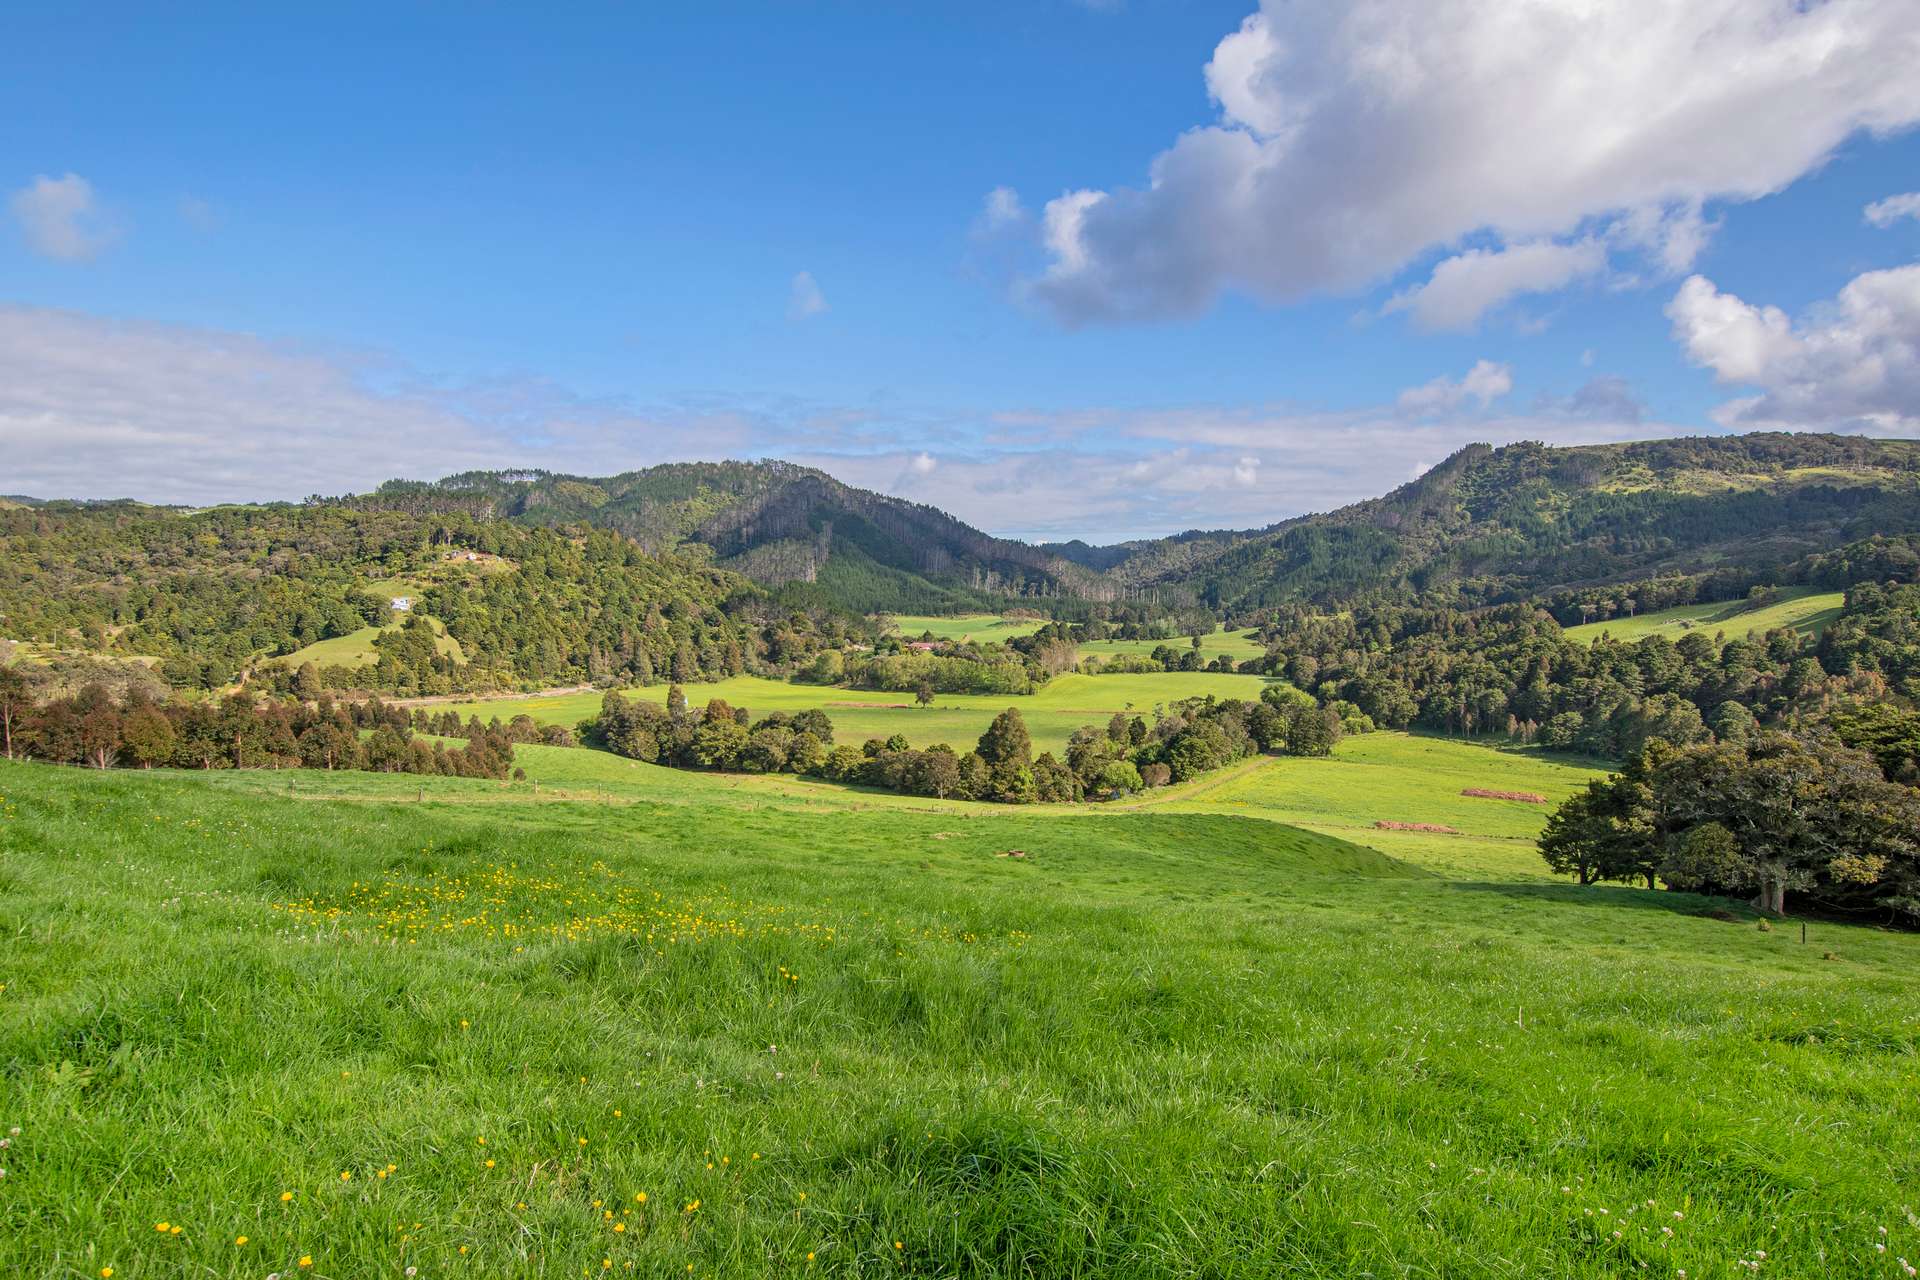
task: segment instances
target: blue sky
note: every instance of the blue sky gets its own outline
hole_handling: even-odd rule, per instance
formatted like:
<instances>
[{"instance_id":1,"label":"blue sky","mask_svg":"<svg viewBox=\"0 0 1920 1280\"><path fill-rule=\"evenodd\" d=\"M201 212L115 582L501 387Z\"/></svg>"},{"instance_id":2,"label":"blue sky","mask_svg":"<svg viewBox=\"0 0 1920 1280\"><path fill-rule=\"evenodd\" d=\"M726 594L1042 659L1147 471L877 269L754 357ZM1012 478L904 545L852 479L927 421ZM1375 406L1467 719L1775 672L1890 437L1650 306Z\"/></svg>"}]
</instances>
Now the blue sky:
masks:
<instances>
[{"instance_id":1,"label":"blue sky","mask_svg":"<svg viewBox=\"0 0 1920 1280\"><path fill-rule=\"evenodd\" d=\"M1920 199L1920 90L1909 0L1703 0L1688 6L1626 0L1604 21L1573 0L1362 0L1340 4L1033 0L1017 4L460 7L127 6L11 15L0 78L0 491L199 502L339 492L478 466L531 465L601 474L683 457L784 456L949 509L999 534L1104 539L1272 521L1384 491L1471 439L1599 440L1765 428L1920 434Z\"/></svg>"}]
</instances>

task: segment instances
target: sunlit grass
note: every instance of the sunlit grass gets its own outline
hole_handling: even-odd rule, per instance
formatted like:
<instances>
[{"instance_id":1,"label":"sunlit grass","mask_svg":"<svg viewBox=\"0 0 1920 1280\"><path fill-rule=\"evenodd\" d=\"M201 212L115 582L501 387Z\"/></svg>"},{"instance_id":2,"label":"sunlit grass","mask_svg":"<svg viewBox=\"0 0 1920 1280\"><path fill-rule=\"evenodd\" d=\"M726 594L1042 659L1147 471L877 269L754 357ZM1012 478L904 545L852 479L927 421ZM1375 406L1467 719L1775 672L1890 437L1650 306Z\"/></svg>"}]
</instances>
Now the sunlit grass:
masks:
<instances>
[{"instance_id":1,"label":"sunlit grass","mask_svg":"<svg viewBox=\"0 0 1920 1280\"><path fill-rule=\"evenodd\" d=\"M1346 741L1335 760L1258 762L1209 793L1135 811L954 806L928 813L841 788L655 769L587 751L524 749L530 772L568 765L599 789L382 775L117 773L0 765L0 1127L19 1127L0 1156L0 1262L27 1276L502 1275L1569 1276L1744 1274L1764 1250L1761 1275L1895 1277L1895 1257L1920 1255L1911 1188L1919 1184L1920 938L1814 922L1810 943L1684 895L1539 883L1520 835L1539 807L1458 796L1466 785L1557 792L1586 776L1576 767L1466 744L1384 735ZM1469 831L1430 842L1511 850L1511 859L1382 856L1399 838L1362 821L1387 806ZM1352 840L1303 832L1259 816L1299 812Z\"/></svg>"},{"instance_id":2,"label":"sunlit grass","mask_svg":"<svg viewBox=\"0 0 1920 1280\"><path fill-rule=\"evenodd\" d=\"M837 742L858 744L870 737L886 738L898 732L918 748L942 742L963 750L971 747L999 712L1016 705L1028 724L1036 750L1062 752L1073 731L1089 724L1103 726L1115 712L1145 716L1182 698L1210 695L1254 700L1271 681L1259 676L1212 673L1160 673L1143 675L1065 675L1054 678L1032 696L939 694L930 707L919 707L912 694L799 684L750 676L683 686L689 701L697 706L717 697L762 717L770 712L822 708L832 720ZM598 713L603 694L593 693L449 704L457 714L506 719L524 712L540 722L571 726ZM664 704L669 686L655 685L627 691L629 696Z\"/></svg>"},{"instance_id":3,"label":"sunlit grass","mask_svg":"<svg viewBox=\"0 0 1920 1280\"><path fill-rule=\"evenodd\" d=\"M1696 628L1710 635L1723 633L1730 639L1787 627L1803 635L1818 635L1840 615L1845 593L1782 588L1780 602L1758 609L1747 609L1744 601L1727 601L1685 606L1632 617L1621 616L1605 621L1567 628L1567 638L1588 644L1605 634L1624 644L1656 634L1674 640Z\"/></svg>"}]
</instances>

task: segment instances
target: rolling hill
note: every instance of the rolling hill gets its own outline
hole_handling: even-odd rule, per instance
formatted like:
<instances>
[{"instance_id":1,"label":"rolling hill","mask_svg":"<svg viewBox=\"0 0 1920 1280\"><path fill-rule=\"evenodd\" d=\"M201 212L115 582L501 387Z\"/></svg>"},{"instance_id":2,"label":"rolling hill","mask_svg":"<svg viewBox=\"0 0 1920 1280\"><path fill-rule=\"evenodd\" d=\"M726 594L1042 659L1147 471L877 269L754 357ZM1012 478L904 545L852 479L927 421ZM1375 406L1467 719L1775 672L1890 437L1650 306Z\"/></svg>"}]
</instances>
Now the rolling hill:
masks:
<instances>
[{"instance_id":1,"label":"rolling hill","mask_svg":"<svg viewBox=\"0 0 1920 1280\"><path fill-rule=\"evenodd\" d=\"M816 469L778 461L668 464L599 479L537 472L468 472L429 483L391 480L372 494L341 501L423 513L454 512L544 526L585 523L624 533L652 551L701 548L722 566L769 586L808 585L793 594L860 611L893 610L948 612L1018 599L1107 598L1115 589L1094 571L1048 549L988 535L937 509L847 485Z\"/></svg>"},{"instance_id":2,"label":"rolling hill","mask_svg":"<svg viewBox=\"0 0 1920 1280\"><path fill-rule=\"evenodd\" d=\"M1117 587L1169 595L1183 589L1204 605L1236 613L1295 600L1329 605L1359 598L1426 594L1477 605L1593 583L1715 569L1777 571L1807 555L1870 536L1920 530L1920 443L1844 436L1766 433L1574 447L1470 445L1421 477L1380 498L1246 532L1200 533L1130 544L1117 556L1102 548L1074 548L1082 564L1098 565Z\"/></svg>"}]
</instances>

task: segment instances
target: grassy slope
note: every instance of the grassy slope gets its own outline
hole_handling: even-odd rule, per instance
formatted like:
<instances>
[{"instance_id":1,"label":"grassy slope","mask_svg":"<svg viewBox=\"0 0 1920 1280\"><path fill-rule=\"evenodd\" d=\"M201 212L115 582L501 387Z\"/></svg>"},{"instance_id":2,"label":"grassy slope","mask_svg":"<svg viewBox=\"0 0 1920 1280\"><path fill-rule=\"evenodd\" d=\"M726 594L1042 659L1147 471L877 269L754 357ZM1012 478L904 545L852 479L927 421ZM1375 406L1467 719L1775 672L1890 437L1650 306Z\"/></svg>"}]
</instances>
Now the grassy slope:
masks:
<instances>
[{"instance_id":1,"label":"grassy slope","mask_svg":"<svg viewBox=\"0 0 1920 1280\"><path fill-rule=\"evenodd\" d=\"M1626 644L1655 634L1676 640L1690 629L1704 629L1710 634L1723 631L1731 638L1787 627L1806 635L1818 634L1840 614L1845 593L1784 589L1781 602L1756 610L1746 610L1744 601L1717 602L1679 607L1631 618L1619 617L1608 621L1567 628L1567 638L1588 644L1606 635Z\"/></svg>"},{"instance_id":2,"label":"grassy slope","mask_svg":"<svg viewBox=\"0 0 1920 1280\"><path fill-rule=\"evenodd\" d=\"M295 668L309 661L320 667L336 664L349 667L370 665L377 661L378 653L373 642L383 631L398 630L406 615L395 613L395 620L384 627L366 627L346 635L319 641L295 651L282 660ZM444 624L438 619L422 614L436 632L435 648L440 652L464 663L465 657L458 641L446 633Z\"/></svg>"},{"instance_id":3,"label":"grassy slope","mask_svg":"<svg viewBox=\"0 0 1920 1280\"><path fill-rule=\"evenodd\" d=\"M22 1128L4 1159L0 1247L21 1275L289 1276L310 1255L316 1276L548 1274L746 1275L1513 1276L1717 1275L1762 1248L1775 1276L1881 1276L1920 1243L1899 1210L1920 1174L1913 1144L1920 938L1816 924L1814 945L1695 915L1689 897L1420 874L1351 845L1230 813L916 812L639 767L617 806L549 801L493 783L355 775L111 775L0 764L0 1118ZM1421 772L1542 782L1556 766L1454 744L1389 738L1344 746L1341 759L1251 769L1247 794L1350 821ZM1405 799L1499 834L1531 815L1448 798L1449 776ZM624 761L559 750L583 769Z\"/></svg>"},{"instance_id":4,"label":"grassy slope","mask_svg":"<svg viewBox=\"0 0 1920 1280\"><path fill-rule=\"evenodd\" d=\"M1598 775L1593 769L1533 752L1503 751L1431 737L1378 733L1345 740L1332 760L1282 759L1172 802L1175 807L1239 813L1297 825L1351 840L1447 874L1512 881L1548 880L1533 842L1553 805L1462 796L1465 788L1540 794L1557 803ZM1378 829L1379 820L1451 826L1459 835Z\"/></svg>"},{"instance_id":5,"label":"grassy slope","mask_svg":"<svg viewBox=\"0 0 1920 1280\"><path fill-rule=\"evenodd\" d=\"M1062 751L1073 730L1090 723L1104 723L1115 711L1150 715L1153 706L1192 696L1255 698L1269 682L1261 677L1204 673L1092 676L1073 674L1057 677L1032 696L940 694L930 708L917 707L911 694L792 684L745 675L715 683L684 686L689 700L697 706L716 696L756 714L821 707L834 722L836 741L858 744L868 738L902 734L917 747L941 742L970 748L998 712L1016 705L1027 722L1037 750ZM597 714L602 694L589 693L543 698L508 699L451 705L458 714L507 719L523 711L543 723L571 725ZM631 696L664 703L669 686L657 685L629 691Z\"/></svg>"}]
</instances>

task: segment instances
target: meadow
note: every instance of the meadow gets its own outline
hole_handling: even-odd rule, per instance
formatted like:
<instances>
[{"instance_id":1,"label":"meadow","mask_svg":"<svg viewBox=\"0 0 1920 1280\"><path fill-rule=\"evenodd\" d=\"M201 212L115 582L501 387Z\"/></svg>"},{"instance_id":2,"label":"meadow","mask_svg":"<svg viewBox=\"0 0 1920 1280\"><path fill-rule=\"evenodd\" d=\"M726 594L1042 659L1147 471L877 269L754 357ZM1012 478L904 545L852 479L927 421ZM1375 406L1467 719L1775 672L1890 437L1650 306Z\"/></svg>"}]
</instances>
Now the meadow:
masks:
<instances>
[{"instance_id":1,"label":"meadow","mask_svg":"<svg viewBox=\"0 0 1920 1280\"><path fill-rule=\"evenodd\" d=\"M1838 616L1845 601L1843 592L1817 592L1807 589L1781 588L1779 601L1758 609L1749 609L1745 600L1704 603L1566 628L1567 639L1590 644L1605 635L1625 644L1657 634L1675 641L1691 629L1703 629L1710 635L1722 632L1731 639L1787 627L1801 635L1818 635Z\"/></svg>"},{"instance_id":2,"label":"meadow","mask_svg":"<svg viewBox=\"0 0 1920 1280\"><path fill-rule=\"evenodd\" d=\"M1045 620L1006 618L993 614L975 614L954 616L898 615L894 619L896 633L911 640L929 634L942 641L1003 642L1035 633ZM1250 637L1248 630L1218 627L1210 634L1202 637L1201 652L1208 661L1224 653L1237 661L1263 655L1265 646ZM1170 646L1183 653L1192 647L1189 635L1157 640L1109 640L1084 642L1079 646L1082 656L1112 657L1120 655L1147 656L1157 647Z\"/></svg>"},{"instance_id":3,"label":"meadow","mask_svg":"<svg viewBox=\"0 0 1920 1280\"><path fill-rule=\"evenodd\" d=\"M1918 1257L1920 938L1816 921L1810 940L1691 895L1547 883L1527 866L1539 807L1459 797L1464 785L1563 790L1585 776L1576 764L1432 739L1382 735L1347 741L1332 760L1263 761L1135 808L1009 809L874 796L795 780L683 774L581 750L523 748L529 783L312 773L111 773L0 763L0 1119L0 1269L26 1276L1272 1276L1898 1275L1896 1257ZM1467 858L1369 826L1385 811L1460 827Z\"/></svg>"},{"instance_id":4,"label":"meadow","mask_svg":"<svg viewBox=\"0 0 1920 1280\"><path fill-rule=\"evenodd\" d=\"M759 715L819 708L833 720L836 742L858 744L867 739L901 734L916 748L943 742L961 749L972 746L999 712L1016 705L1031 731L1035 751L1062 752L1073 731L1090 723L1103 726L1116 711L1151 717L1152 709L1183 698L1209 695L1254 700L1272 680L1250 675L1196 672L1089 676L1070 674L1056 677L1034 695L939 694L929 707L919 707L911 694L790 683L744 675L714 683L685 686L688 698L700 704L717 697ZM524 712L542 724L574 725L597 714L603 695L597 691L556 696L500 699L447 704L464 719L469 715L506 720ZM631 697L665 704L669 686L661 684L624 691Z\"/></svg>"},{"instance_id":5,"label":"meadow","mask_svg":"<svg viewBox=\"0 0 1920 1280\"><path fill-rule=\"evenodd\" d=\"M1033 634L1046 624L1047 618L1008 618L989 613L955 615L893 615L894 631L905 639L916 640L928 635L943 641L986 643L999 643Z\"/></svg>"}]
</instances>

